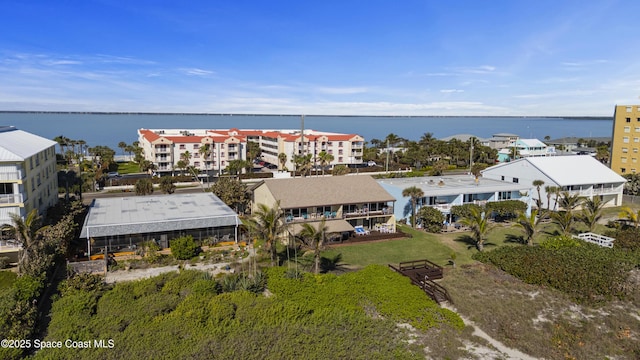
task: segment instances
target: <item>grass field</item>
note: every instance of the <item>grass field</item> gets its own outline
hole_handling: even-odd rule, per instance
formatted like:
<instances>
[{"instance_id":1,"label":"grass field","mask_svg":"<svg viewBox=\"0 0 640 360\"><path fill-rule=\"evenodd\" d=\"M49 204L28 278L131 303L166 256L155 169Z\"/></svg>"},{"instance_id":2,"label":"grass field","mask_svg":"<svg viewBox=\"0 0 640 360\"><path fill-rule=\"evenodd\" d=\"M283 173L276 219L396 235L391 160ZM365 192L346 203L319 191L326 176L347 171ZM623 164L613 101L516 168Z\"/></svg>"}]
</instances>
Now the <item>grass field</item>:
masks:
<instances>
[{"instance_id":1,"label":"grass field","mask_svg":"<svg viewBox=\"0 0 640 360\"><path fill-rule=\"evenodd\" d=\"M140 172L140 169L138 164L131 162L126 162L128 163L120 162L122 163L118 163L118 171L120 175L125 174L136 173Z\"/></svg>"},{"instance_id":2,"label":"grass field","mask_svg":"<svg viewBox=\"0 0 640 360\"><path fill-rule=\"evenodd\" d=\"M425 258L440 265L449 265L452 254L455 254L455 264L468 264L476 262L470 258L477 251L469 232L462 232L435 234L425 232L421 230L415 230L407 226L400 226L401 231L411 235L411 238L368 243L362 243L337 247L325 251L324 256L331 258L338 254L342 254L342 263L358 268L371 264L396 264L400 262L421 259ZM509 225L497 224L489 234L488 239L485 243L485 249L489 250L498 246L522 246L517 242L522 233L519 228ZM541 234L538 239L542 239L546 234ZM553 230L550 226L549 231Z\"/></svg>"}]
</instances>

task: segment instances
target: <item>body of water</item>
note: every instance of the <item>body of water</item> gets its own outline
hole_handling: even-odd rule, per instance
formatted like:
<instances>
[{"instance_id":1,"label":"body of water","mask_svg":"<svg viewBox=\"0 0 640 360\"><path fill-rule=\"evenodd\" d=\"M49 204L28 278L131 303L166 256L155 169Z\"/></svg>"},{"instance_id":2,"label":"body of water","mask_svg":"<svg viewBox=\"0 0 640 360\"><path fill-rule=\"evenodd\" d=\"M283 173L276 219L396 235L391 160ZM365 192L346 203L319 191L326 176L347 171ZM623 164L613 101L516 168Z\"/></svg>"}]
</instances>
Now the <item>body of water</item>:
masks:
<instances>
[{"instance_id":1,"label":"body of water","mask_svg":"<svg viewBox=\"0 0 640 360\"><path fill-rule=\"evenodd\" d=\"M0 112L0 125L13 125L20 129L51 139L60 135L77 140L85 140L89 146L105 145L119 152L117 145L121 140L129 144L137 139L137 130L141 128L158 129L164 128L187 129L225 129L229 128L250 129L299 129L301 125L300 116L295 115L241 115L219 114L152 114L130 113L51 113L29 112ZM403 117L381 116L309 116L305 117L305 128L323 131L360 134L368 141L372 138L383 139L390 133L412 140L418 140L424 133L432 133L437 139L457 134L470 134L486 139L497 133L512 133L524 138L537 138L541 140L547 135L554 139L564 137L612 137L613 119L598 118L474 117Z\"/></svg>"}]
</instances>

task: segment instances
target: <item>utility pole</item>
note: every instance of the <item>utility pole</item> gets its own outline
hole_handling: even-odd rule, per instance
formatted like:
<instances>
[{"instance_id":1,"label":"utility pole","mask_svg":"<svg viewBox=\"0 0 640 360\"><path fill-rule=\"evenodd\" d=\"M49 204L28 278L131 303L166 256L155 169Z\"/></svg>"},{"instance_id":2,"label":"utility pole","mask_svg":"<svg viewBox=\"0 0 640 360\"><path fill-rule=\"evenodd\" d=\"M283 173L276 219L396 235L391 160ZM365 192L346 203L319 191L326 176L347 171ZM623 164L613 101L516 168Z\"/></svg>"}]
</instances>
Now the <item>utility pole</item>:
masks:
<instances>
[{"instance_id":1,"label":"utility pole","mask_svg":"<svg viewBox=\"0 0 640 360\"><path fill-rule=\"evenodd\" d=\"M474 141L474 137L470 137L470 144L471 142L470 149L470 158L469 169L469 173L472 173L473 159Z\"/></svg>"}]
</instances>

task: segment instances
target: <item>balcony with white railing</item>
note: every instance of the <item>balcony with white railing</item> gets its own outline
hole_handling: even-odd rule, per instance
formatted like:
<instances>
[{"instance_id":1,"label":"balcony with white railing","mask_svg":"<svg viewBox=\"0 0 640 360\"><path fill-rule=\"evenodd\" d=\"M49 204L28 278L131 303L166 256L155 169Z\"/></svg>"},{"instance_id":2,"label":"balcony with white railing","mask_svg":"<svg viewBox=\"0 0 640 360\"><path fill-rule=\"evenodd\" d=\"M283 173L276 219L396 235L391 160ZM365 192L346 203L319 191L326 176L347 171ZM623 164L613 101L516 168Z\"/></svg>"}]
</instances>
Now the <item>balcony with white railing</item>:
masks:
<instances>
[{"instance_id":1,"label":"balcony with white railing","mask_svg":"<svg viewBox=\"0 0 640 360\"><path fill-rule=\"evenodd\" d=\"M0 194L0 204L15 204L22 203L23 199L22 194Z\"/></svg>"},{"instance_id":2,"label":"balcony with white railing","mask_svg":"<svg viewBox=\"0 0 640 360\"><path fill-rule=\"evenodd\" d=\"M4 172L0 172L0 181L15 181L23 179L24 175L22 171L2 171Z\"/></svg>"}]
</instances>

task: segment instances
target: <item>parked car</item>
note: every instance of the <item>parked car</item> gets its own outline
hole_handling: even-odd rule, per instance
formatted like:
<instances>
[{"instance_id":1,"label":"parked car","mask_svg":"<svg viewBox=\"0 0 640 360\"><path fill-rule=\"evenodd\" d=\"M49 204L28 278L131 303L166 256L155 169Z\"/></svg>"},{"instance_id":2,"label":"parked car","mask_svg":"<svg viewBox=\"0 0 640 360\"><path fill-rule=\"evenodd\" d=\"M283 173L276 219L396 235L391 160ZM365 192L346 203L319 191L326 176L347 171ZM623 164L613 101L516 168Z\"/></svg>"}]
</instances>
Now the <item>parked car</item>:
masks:
<instances>
[{"instance_id":1,"label":"parked car","mask_svg":"<svg viewBox=\"0 0 640 360\"><path fill-rule=\"evenodd\" d=\"M109 172L107 175L107 177L111 179L112 178L118 178L122 176L117 172Z\"/></svg>"},{"instance_id":2,"label":"parked car","mask_svg":"<svg viewBox=\"0 0 640 360\"><path fill-rule=\"evenodd\" d=\"M367 166L370 167L377 166L377 163L374 161L370 160L369 162L368 160Z\"/></svg>"}]
</instances>

